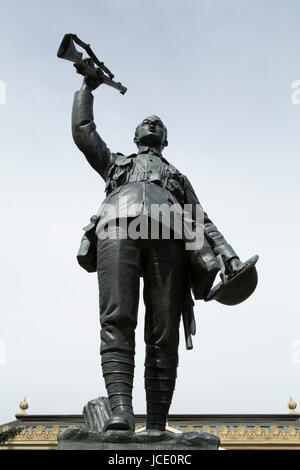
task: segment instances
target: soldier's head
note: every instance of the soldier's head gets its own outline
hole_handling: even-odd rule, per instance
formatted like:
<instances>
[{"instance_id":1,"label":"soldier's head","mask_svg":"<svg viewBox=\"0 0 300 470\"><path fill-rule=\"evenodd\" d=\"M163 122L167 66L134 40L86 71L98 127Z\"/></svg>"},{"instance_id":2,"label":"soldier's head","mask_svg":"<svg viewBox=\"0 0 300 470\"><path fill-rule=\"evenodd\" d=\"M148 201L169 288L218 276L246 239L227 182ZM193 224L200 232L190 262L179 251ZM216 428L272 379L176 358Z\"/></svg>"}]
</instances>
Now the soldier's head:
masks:
<instances>
[{"instance_id":1,"label":"soldier's head","mask_svg":"<svg viewBox=\"0 0 300 470\"><path fill-rule=\"evenodd\" d=\"M160 149L162 151L164 147L168 145L167 136L167 130L162 121L157 115L152 115L145 118L137 127L135 133L134 141L138 147L146 145Z\"/></svg>"}]
</instances>

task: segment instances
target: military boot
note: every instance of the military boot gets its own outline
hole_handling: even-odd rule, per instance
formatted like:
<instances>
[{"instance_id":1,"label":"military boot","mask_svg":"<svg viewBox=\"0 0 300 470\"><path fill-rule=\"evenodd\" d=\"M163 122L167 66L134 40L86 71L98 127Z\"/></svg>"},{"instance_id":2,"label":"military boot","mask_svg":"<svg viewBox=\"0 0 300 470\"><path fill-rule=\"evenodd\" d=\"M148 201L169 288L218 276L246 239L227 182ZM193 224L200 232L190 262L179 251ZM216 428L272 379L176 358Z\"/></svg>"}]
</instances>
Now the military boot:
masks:
<instances>
[{"instance_id":1,"label":"military boot","mask_svg":"<svg viewBox=\"0 0 300 470\"><path fill-rule=\"evenodd\" d=\"M134 358L123 354L117 354L107 353L102 355L102 370L111 409L112 415L106 423L102 431L115 430L128 430L134 432L135 427L132 403L132 392L134 372Z\"/></svg>"}]
</instances>

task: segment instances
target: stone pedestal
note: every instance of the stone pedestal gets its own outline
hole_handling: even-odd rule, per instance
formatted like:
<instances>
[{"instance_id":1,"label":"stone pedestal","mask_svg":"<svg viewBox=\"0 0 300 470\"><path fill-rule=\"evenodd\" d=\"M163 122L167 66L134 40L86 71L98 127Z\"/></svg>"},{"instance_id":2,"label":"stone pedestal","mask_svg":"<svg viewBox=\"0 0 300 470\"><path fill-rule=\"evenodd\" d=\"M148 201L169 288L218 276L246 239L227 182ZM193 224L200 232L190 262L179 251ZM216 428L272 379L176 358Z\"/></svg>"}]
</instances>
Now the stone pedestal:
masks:
<instances>
[{"instance_id":1,"label":"stone pedestal","mask_svg":"<svg viewBox=\"0 0 300 470\"><path fill-rule=\"evenodd\" d=\"M183 450L187 451L192 450L218 450L220 443L219 438L212 434L204 432L203 433L189 432L178 434L174 434L153 430L134 433L127 431L120 431L94 432L83 429L70 428L58 438L58 449L63 450L107 450L115 452L122 450L152 451L161 450L170 451Z\"/></svg>"}]
</instances>

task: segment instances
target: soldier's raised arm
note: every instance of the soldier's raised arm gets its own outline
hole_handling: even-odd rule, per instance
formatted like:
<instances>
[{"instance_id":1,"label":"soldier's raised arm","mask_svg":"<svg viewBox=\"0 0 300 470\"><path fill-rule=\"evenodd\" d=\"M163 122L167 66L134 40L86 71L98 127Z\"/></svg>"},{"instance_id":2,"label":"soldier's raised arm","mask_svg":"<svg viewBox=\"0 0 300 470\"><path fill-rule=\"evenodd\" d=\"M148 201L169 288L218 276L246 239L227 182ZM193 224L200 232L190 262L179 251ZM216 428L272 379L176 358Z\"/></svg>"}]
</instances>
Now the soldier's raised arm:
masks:
<instances>
[{"instance_id":1,"label":"soldier's raised arm","mask_svg":"<svg viewBox=\"0 0 300 470\"><path fill-rule=\"evenodd\" d=\"M94 121L93 108L93 104L94 98L92 92L95 89L103 82L89 78L85 78L81 89L75 93L73 104L72 117L72 133L74 141L78 147L84 154L91 166L106 180L109 167L114 163L115 156L111 153L109 149L101 138L96 130L96 126Z\"/></svg>"}]
</instances>

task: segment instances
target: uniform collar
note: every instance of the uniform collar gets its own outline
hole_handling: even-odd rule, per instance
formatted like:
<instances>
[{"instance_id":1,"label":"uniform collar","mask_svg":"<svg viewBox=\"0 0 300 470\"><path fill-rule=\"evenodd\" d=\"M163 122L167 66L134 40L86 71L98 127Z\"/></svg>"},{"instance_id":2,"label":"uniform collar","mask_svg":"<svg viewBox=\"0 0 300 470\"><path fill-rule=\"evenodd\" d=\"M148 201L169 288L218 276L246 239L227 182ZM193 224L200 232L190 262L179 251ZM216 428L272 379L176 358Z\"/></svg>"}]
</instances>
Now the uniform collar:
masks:
<instances>
[{"instance_id":1,"label":"uniform collar","mask_svg":"<svg viewBox=\"0 0 300 470\"><path fill-rule=\"evenodd\" d=\"M154 153L152 154L156 155L162 159L165 163L169 164L169 162L163 157L161 152L157 149L153 148L149 146L141 146L138 151L137 155L149 153Z\"/></svg>"},{"instance_id":2,"label":"uniform collar","mask_svg":"<svg viewBox=\"0 0 300 470\"><path fill-rule=\"evenodd\" d=\"M147 146L141 146L139 149L138 154L151 153L152 153L162 158L162 156L161 152L157 149Z\"/></svg>"}]
</instances>

